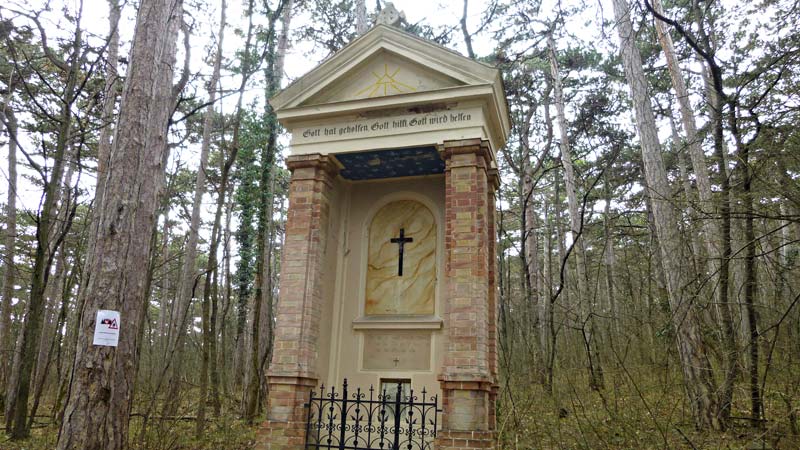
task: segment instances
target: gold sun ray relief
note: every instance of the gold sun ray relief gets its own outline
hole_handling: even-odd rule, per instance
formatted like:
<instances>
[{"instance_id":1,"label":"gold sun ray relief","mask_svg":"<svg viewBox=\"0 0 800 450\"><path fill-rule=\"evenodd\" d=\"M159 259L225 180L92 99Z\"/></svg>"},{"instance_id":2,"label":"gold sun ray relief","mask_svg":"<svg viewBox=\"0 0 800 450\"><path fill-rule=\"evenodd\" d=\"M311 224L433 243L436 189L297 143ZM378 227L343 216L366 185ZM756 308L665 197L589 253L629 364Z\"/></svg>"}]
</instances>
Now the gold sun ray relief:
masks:
<instances>
[{"instance_id":1,"label":"gold sun ray relief","mask_svg":"<svg viewBox=\"0 0 800 450\"><path fill-rule=\"evenodd\" d=\"M372 74L377 80L363 89L355 95L358 97L368 93L369 98L388 95L415 92L415 88L397 80L397 74L401 71L399 67L390 73L388 64L384 64L384 70L383 75L373 70Z\"/></svg>"}]
</instances>

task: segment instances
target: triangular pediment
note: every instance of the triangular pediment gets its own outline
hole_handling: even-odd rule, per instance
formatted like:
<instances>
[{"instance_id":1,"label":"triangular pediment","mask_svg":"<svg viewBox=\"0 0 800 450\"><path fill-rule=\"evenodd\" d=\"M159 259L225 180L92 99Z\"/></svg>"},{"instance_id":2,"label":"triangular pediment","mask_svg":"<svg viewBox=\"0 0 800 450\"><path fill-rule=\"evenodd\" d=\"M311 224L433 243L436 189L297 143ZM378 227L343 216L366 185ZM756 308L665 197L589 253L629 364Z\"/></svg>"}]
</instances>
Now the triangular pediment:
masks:
<instances>
[{"instance_id":1,"label":"triangular pediment","mask_svg":"<svg viewBox=\"0 0 800 450\"><path fill-rule=\"evenodd\" d=\"M390 96L435 90L466 85L463 81L410 60L397 54L381 49L340 77L333 81L301 103L302 106Z\"/></svg>"},{"instance_id":2,"label":"triangular pediment","mask_svg":"<svg viewBox=\"0 0 800 450\"><path fill-rule=\"evenodd\" d=\"M466 86L491 85L498 83L499 73L495 68L468 58L448 49L395 28L383 25L378 25L323 62L317 67L295 81L275 96L270 102L276 110L307 106L412 94Z\"/></svg>"}]
</instances>

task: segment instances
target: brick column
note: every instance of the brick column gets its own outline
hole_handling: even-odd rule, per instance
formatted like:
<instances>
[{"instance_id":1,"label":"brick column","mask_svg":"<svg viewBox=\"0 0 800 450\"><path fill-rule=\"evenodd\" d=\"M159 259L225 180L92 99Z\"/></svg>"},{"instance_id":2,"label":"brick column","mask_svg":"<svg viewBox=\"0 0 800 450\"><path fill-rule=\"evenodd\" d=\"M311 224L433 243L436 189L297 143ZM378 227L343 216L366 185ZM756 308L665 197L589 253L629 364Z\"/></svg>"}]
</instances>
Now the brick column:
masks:
<instances>
[{"instance_id":1,"label":"brick column","mask_svg":"<svg viewBox=\"0 0 800 450\"><path fill-rule=\"evenodd\" d=\"M277 306L273 353L268 375L270 388L267 409L267 421L260 433L259 449L279 450L304 448L305 428L305 411L303 406L308 400L310 390L318 381L317 367L320 323L321 317L323 259L328 227L330 194L337 171L336 165L326 155L313 154L289 156L286 163L292 173L283 252L281 261L280 294Z\"/></svg>"},{"instance_id":2,"label":"brick column","mask_svg":"<svg viewBox=\"0 0 800 450\"><path fill-rule=\"evenodd\" d=\"M499 186L499 175L497 169L491 169L487 172L488 178L487 207L489 244L488 278L489 284L489 366L491 378L493 382L489 396L489 430L496 431L496 401L499 388L498 381L498 334L498 313L496 275L497 255L496 244L497 240L496 229L496 199L495 194Z\"/></svg>"},{"instance_id":3,"label":"brick column","mask_svg":"<svg viewBox=\"0 0 800 450\"><path fill-rule=\"evenodd\" d=\"M494 407L492 403L494 381L496 346L494 342L496 335L493 284L494 269L493 200L494 190L490 167L491 155L488 143L479 139L443 142L441 153L446 163L445 176L446 189L445 206L446 297L444 308L445 333L447 341L440 380L443 393L443 425L435 444L437 450L455 450L496 447L493 423Z\"/></svg>"}]
</instances>

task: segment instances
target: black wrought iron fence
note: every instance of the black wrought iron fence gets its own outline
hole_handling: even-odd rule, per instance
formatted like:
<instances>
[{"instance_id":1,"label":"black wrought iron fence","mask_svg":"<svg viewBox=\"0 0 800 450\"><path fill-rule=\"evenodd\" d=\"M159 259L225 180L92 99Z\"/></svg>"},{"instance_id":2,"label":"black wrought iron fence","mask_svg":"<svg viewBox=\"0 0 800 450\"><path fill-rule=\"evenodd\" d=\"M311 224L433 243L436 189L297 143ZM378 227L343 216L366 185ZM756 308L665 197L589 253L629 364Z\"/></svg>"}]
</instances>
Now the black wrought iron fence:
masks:
<instances>
[{"instance_id":1,"label":"black wrought iron fence","mask_svg":"<svg viewBox=\"0 0 800 450\"><path fill-rule=\"evenodd\" d=\"M349 392L346 378L340 392L334 386L328 390L321 385L319 394L312 389L310 400L305 406L308 410L306 434L306 449L375 450L432 450L438 423L438 395L428 396L424 388L418 397L412 388L407 395L403 393L402 383L398 383L396 393L387 393L385 388L381 391L376 391L371 385L367 392L358 387L355 392Z\"/></svg>"}]
</instances>

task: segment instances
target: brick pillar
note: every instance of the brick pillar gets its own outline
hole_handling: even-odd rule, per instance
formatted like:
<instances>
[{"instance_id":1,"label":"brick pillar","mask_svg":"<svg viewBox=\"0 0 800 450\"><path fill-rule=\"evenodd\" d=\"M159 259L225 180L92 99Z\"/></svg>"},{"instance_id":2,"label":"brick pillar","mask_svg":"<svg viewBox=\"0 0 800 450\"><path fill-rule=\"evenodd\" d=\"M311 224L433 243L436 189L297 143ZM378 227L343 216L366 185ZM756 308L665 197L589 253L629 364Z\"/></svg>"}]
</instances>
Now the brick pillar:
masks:
<instances>
[{"instance_id":1,"label":"brick pillar","mask_svg":"<svg viewBox=\"0 0 800 450\"><path fill-rule=\"evenodd\" d=\"M446 163L445 176L446 189L445 208L446 296L444 310L445 333L447 341L440 380L443 393L443 426L436 439L436 450L457 450L477 448L496 448L493 423L494 407L492 403L494 381L496 346L494 342L496 335L493 286L494 266L493 204L494 186L491 180L491 155L488 143L479 139L447 141L442 145L441 154Z\"/></svg>"},{"instance_id":2,"label":"brick pillar","mask_svg":"<svg viewBox=\"0 0 800 450\"><path fill-rule=\"evenodd\" d=\"M303 405L308 401L310 389L317 385L318 376L316 372L319 349L319 335L322 305L322 285L323 259L327 236L331 190L337 171L336 165L326 155L313 154L289 156L286 163L292 173L280 278L280 296L277 306L273 353L268 375L270 388L267 409L267 421L260 433L259 449L280 450L298 450L304 448L306 412Z\"/></svg>"},{"instance_id":3,"label":"brick pillar","mask_svg":"<svg viewBox=\"0 0 800 450\"><path fill-rule=\"evenodd\" d=\"M496 229L496 200L495 193L499 185L499 177L497 169L491 169L487 172L488 176L487 206L489 245L488 277L489 283L489 366L491 378L493 382L489 396L489 430L496 430L496 401L499 388L498 381L498 334L498 313L496 275L497 253L496 244L497 240Z\"/></svg>"}]
</instances>

